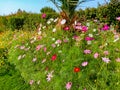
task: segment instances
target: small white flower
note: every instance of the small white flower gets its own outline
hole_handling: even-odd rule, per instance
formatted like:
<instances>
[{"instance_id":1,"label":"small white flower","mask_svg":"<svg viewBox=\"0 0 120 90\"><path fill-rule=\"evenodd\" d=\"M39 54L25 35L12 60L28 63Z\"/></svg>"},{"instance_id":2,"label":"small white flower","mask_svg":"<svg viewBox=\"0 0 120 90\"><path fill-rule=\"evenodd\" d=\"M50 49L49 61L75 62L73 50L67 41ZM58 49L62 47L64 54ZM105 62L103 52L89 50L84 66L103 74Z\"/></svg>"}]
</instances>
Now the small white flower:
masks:
<instances>
[{"instance_id":1,"label":"small white flower","mask_svg":"<svg viewBox=\"0 0 120 90\"><path fill-rule=\"evenodd\" d=\"M63 19L61 22L62 25L66 23L66 19Z\"/></svg>"},{"instance_id":2,"label":"small white flower","mask_svg":"<svg viewBox=\"0 0 120 90\"><path fill-rule=\"evenodd\" d=\"M50 19L48 22L47 20L47 24L50 24L51 23Z\"/></svg>"},{"instance_id":3,"label":"small white flower","mask_svg":"<svg viewBox=\"0 0 120 90\"><path fill-rule=\"evenodd\" d=\"M22 57L20 54L18 57L18 59L19 61Z\"/></svg>"},{"instance_id":4,"label":"small white flower","mask_svg":"<svg viewBox=\"0 0 120 90\"><path fill-rule=\"evenodd\" d=\"M52 38L53 41L55 41L55 38Z\"/></svg>"},{"instance_id":5,"label":"small white flower","mask_svg":"<svg viewBox=\"0 0 120 90\"><path fill-rule=\"evenodd\" d=\"M89 37L93 37L93 34L89 34Z\"/></svg>"},{"instance_id":6,"label":"small white flower","mask_svg":"<svg viewBox=\"0 0 120 90\"><path fill-rule=\"evenodd\" d=\"M112 42L115 42L119 40L119 37L118 39L116 39Z\"/></svg>"},{"instance_id":7,"label":"small white flower","mask_svg":"<svg viewBox=\"0 0 120 90\"><path fill-rule=\"evenodd\" d=\"M33 58L32 62L33 61L34 63L37 59L38 58Z\"/></svg>"},{"instance_id":8,"label":"small white flower","mask_svg":"<svg viewBox=\"0 0 120 90\"><path fill-rule=\"evenodd\" d=\"M50 21L53 21L55 19L51 18L50 17Z\"/></svg>"},{"instance_id":9,"label":"small white flower","mask_svg":"<svg viewBox=\"0 0 120 90\"><path fill-rule=\"evenodd\" d=\"M22 55L22 59L23 58L27 55L23 54L25 55Z\"/></svg>"},{"instance_id":10,"label":"small white flower","mask_svg":"<svg viewBox=\"0 0 120 90\"><path fill-rule=\"evenodd\" d=\"M86 26L90 26L90 23L86 23Z\"/></svg>"},{"instance_id":11,"label":"small white flower","mask_svg":"<svg viewBox=\"0 0 120 90\"><path fill-rule=\"evenodd\" d=\"M96 29L93 29L93 32L96 32Z\"/></svg>"},{"instance_id":12,"label":"small white flower","mask_svg":"<svg viewBox=\"0 0 120 90\"><path fill-rule=\"evenodd\" d=\"M59 49L58 53L62 53L61 49L60 51Z\"/></svg>"},{"instance_id":13,"label":"small white flower","mask_svg":"<svg viewBox=\"0 0 120 90\"><path fill-rule=\"evenodd\" d=\"M56 32L56 28L55 27L52 31L52 32Z\"/></svg>"},{"instance_id":14,"label":"small white flower","mask_svg":"<svg viewBox=\"0 0 120 90\"><path fill-rule=\"evenodd\" d=\"M38 35L41 35L43 33L40 31L39 30Z\"/></svg>"},{"instance_id":15,"label":"small white flower","mask_svg":"<svg viewBox=\"0 0 120 90\"><path fill-rule=\"evenodd\" d=\"M58 21L58 18L57 18L53 21L56 22Z\"/></svg>"},{"instance_id":16,"label":"small white flower","mask_svg":"<svg viewBox=\"0 0 120 90\"><path fill-rule=\"evenodd\" d=\"M89 46L92 42L91 41L87 41L87 43Z\"/></svg>"},{"instance_id":17,"label":"small white flower","mask_svg":"<svg viewBox=\"0 0 120 90\"><path fill-rule=\"evenodd\" d=\"M34 37L34 40L36 40L36 37Z\"/></svg>"},{"instance_id":18,"label":"small white flower","mask_svg":"<svg viewBox=\"0 0 120 90\"><path fill-rule=\"evenodd\" d=\"M41 27L44 29L47 27L45 26Z\"/></svg>"},{"instance_id":19,"label":"small white flower","mask_svg":"<svg viewBox=\"0 0 120 90\"><path fill-rule=\"evenodd\" d=\"M36 82L38 83L37 84L39 85L40 84L40 80Z\"/></svg>"}]
</instances>

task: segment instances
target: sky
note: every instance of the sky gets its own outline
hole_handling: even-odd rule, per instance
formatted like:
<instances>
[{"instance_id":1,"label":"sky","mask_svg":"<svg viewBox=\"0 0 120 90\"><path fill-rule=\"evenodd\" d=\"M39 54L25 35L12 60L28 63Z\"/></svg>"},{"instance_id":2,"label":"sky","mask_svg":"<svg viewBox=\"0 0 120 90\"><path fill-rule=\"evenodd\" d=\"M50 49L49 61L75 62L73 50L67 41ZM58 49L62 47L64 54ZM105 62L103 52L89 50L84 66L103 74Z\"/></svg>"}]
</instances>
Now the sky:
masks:
<instances>
[{"instance_id":1,"label":"sky","mask_svg":"<svg viewBox=\"0 0 120 90\"><path fill-rule=\"evenodd\" d=\"M53 3L50 2L50 0L0 0L0 15L6 15L17 12L18 9L24 10L28 12L39 13L40 13L41 8L45 7L46 6L50 7L56 10L57 10ZM88 7L97 7L99 1L100 4L104 4L105 2L105 0L91 0L93 1L86 2L80 6L82 7L80 8L84 9Z\"/></svg>"}]
</instances>

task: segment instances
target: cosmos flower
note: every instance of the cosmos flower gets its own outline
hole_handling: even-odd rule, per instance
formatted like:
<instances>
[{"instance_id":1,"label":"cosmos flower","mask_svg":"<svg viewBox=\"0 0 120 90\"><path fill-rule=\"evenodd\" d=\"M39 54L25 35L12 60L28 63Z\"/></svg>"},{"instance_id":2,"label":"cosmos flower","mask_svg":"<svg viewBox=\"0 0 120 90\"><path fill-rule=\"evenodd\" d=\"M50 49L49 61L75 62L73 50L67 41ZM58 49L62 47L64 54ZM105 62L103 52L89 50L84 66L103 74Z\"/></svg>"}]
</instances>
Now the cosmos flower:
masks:
<instances>
[{"instance_id":1,"label":"cosmos flower","mask_svg":"<svg viewBox=\"0 0 120 90\"><path fill-rule=\"evenodd\" d=\"M54 54L51 59L53 61L55 61L57 57L57 56L58 55Z\"/></svg>"},{"instance_id":2,"label":"cosmos flower","mask_svg":"<svg viewBox=\"0 0 120 90\"><path fill-rule=\"evenodd\" d=\"M110 59L105 57L102 57L102 60L107 63L111 62L110 61Z\"/></svg>"},{"instance_id":3,"label":"cosmos flower","mask_svg":"<svg viewBox=\"0 0 120 90\"><path fill-rule=\"evenodd\" d=\"M66 89L69 90L71 89L72 83L73 82L68 82L66 85Z\"/></svg>"},{"instance_id":4,"label":"cosmos flower","mask_svg":"<svg viewBox=\"0 0 120 90\"><path fill-rule=\"evenodd\" d=\"M116 20L120 21L120 16L115 18L117 19Z\"/></svg>"},{"instance_id":5,"label":"cosmos flower","mask_svg":"<svg viewBox=\"0 0 120 90\"><path fill-rule=\"evenodd\" d=\"M29 84L32 85L34 82L34 80L30 80Z\"/></svg>"},{"instance_id":6,"label":"cosmos flower","mask_svg":"<svg viewBox=\"0 0 120 90\"><path fill-rule=\"evenodd\" d=\"M85 37L86 42L87 41L91 41L95 39L92 37L87 36L88 37Z\"/></svg>"},{"instance_id":7,"label":"cosmos flower","mask_svg":"<svg viewBox=\"0 0 120 90\"><path fill-rule=\"evenodd\" d=\"M86 50L88 49L84 50L85 55L86 54L90 54L91 52L91 50Z\"/></svg>"},{"instance_id":8,"label":"cosmos flower","mask_svg":"<svg viewBox=\"0 0 120 90\"><path fill-rule=\"evenodd\" d=\"M62 21L60 22L62 25L66 23L66 19L62 19L64 20L60 20Z\"/></svg>"},{"instance_id":9,"label":"cosmos flower","mask_svg":"<svg viewBox=\"0 0 120 90\"><path fill-rule=\"evenodd\" d=\"M83 68L84 67L88 65L88 62L86 61L82 63Z\"/></svg>"},{"instance_id":10,"label":"cosmos flower","mask_svg":"<svg viewBox=\"0 0 120 90\"><path fill-rule=\"evenodd\" d=\"M74 72L80 72L80 68L79 67L75 67L74 70Z\"/></svg>"},{"instance_id":11,"label":"cosmos flower","mask_svg":"<svg viewBox=\"0 0 120 90\"><path fill-rule=\"evenodd\" d=\"M44 18L46 18L46 14L44 12L41 17Z\"/></svg>"},{"instance_id":12,"label":"cosmos flower","mask_svg":"<svg viewBox=\"0 0 120 90\"><path fill-rule=\"evenodd\" d=\"M96 52L94 55L95 60L97 57L98 59L99 54Z\"/></svg>"}]
</instances>

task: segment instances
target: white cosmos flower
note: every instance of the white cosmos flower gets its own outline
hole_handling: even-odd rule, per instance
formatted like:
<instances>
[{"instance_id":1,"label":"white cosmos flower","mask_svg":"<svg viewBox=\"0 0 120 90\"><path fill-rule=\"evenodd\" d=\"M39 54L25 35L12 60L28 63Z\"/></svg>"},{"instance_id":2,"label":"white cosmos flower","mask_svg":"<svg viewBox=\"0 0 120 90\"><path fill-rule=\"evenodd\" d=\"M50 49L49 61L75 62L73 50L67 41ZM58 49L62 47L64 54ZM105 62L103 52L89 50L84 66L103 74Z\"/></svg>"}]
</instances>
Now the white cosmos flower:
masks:
<instances>
[{"instance_id":1,"label":"white cosmos flower","mask_svg":"<svg viewBox=\"0 0 120 90\"><path fill-rule=\"evenodd\" d=\"M52 31L52 32L56 32L56 28L55 27Z\"/></svg>"},{"instance_id":2,"label":"white cosmos flower","mask_svg":"<svg viewBox=\"0 0 120 90\"><path fill-rule=\"evenodd\" d=\"M87 41L87 43L89 46L92 42L91 41Z\"/></svg>"},{"instance_id":3,"label":"white cosmos flower","mask_svg":"<svg viewBox=\"0 0 120 90\"><path fill-rule=\"evenodd\" d=\"M41 35L43 33L40 31L39 30L38 35Z\"/></svg>"},{"instance_id":4,"label":"white cosmos flower","mask_svg":"<svg viewBox=\"0 0 120 90\"><path fill-rule=\"evenodd\" d=\"M66 19L63 19L61 22L62 25L66 23Z\"/></svg>"},{"instance_id":5,"label":"white cosmos flower","mask_svg":"<svg viewBox=\"0 0 120 90\"><path fill-rule=\"evenodd\" d=\"M93 29L93 32L96 32L96 29Z\"/></svg>"},{"instance_id":6,"label":"white cosmos flower","mask_svg":"<svg viewBox=\"0 0 120 90\"><path fill-rule=\"evenodd\" d=\"M58 18L57 18L53 21L56 22L58 21Z\"/></svg>"},{"instance_id":7,"label":"white cosmos flower","mask_svg":"<svg viewBox=\"0 0 120 90\"><path fill-rule=\"evenodd\" d=\"M48 22L47 20L47 24L50 24L51 23L50 19Z\"/></svg>"},{"instance_id":8,"label":"white cosmos flower","mask_svg":"<svg viewBox=\"0 0 120 90\"><path fill-rule=\"evenodd\" d=\"M93 37L93 34L89 34L89 37Z\"/></svg>"}]
</instances>

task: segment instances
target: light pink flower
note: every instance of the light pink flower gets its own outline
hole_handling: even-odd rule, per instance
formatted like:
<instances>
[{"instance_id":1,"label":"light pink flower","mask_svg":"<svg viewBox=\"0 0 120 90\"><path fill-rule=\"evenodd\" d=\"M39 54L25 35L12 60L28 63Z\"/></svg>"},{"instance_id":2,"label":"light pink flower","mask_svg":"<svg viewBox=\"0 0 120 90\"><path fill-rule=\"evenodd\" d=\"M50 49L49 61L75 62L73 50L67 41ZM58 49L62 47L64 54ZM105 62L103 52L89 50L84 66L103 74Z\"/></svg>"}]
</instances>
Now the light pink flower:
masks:
<instances>
[{"instance_id":1,"label":"light pink flower","mask_svg":"<svg viewBox=\"0 0 120 90\"><path fill-rule=\"evenodd\" d=\"M21 51L22 50L25 49L25 46L20 46Z\"/></svg>"},{"instance_id":2,"label":"light pink flower","mask_svg":"<svg viewBox=\"0 0 120 90\"><path fill-rule=\"evenodd\" d=\"M110 59L105 57L102 57L102 60L107 63L111 62L110 61Z\"/></svg>"},{"instance_id":3,"label":"light pink flower","mask_svg":"<svg viewBox=\"0 0 120 90\"><path fill-rule=\"evenodd\" d=\"M120 16L115 18L117 19L116 20L120 21Z\"/></svg>"},{"instance_id":4,"label":"light pink flower","mask_svg":"<svg viewBox=\"0 0 120 90\"><path fill-rule=\"evenodd\" d=\"M88 62L86 61L82 63L82 67L83 65L84 67L88 65Z\"/></svg>"},{"instance_id":5,"label":"light pink flower","mask_svg":"<svg viewBox=\"0 0 120 90\"><path fill-rule=\"evenodd\" d=\"M66 85L66 89L69 90L71 89L72 83L73 82L68 82Z\"/></svg>"},{"instance_id":6,"label":"light pink flower","mask_svg":"<svg viewBox=\"0 0 120 90\"><path fill-rule=\"evenodd\" d=\"M54 48L57 46L54 44L50 45Z\"/></svg>"},{"instance_id":7,"label":"light pink flower","mask_svg":"<svg viewBox=\"0 0 120 90\"><path fill-rule=\"evenodd\" d=\"M116 61L119 62L120 62L120 58L117 58Z\"/></svg>"},{"instance_id":8,"label":"light pink flower","mask_svg":"<svg viewBox=\"0 0 120 90\"><path fill-rule=\"evenodd\" d=\"M32 85L34 82L34 80L30 80L29 84Z\"/></svg>"},{"instance_id":9,"label":"light pink flower","mask_svg":"<svg viewBox=\"0 0 120 90\"><path fill-rule=\"evenodd\" d=\"M54 75L52 75L54 71L51 71L51 72L47 74L47 79L46 77L47 81L50 81L53 76Z\"/></svg>"},{"instance_id":10,"label":"light pink flower","mask_svg":"<svg viewBox=\"0 0 120 90\"><path fill-rule=\"evenodd\" d=\"M107 51L102 52L105 54L103 55L108 55L110 53Z\"/></svg>"},{"instance_id":11,"label":"light pink flower","mask_svg":"<svg viewBox=\"0 0 120 90\"><path fill-rule=\"evenodd\" d=\"M44 52L46 52L47 48L45 46L44 48Z\"/></svg>"},{"instance_id":12,"label":"light pink flower","mask_svg":"<svg viewBox=\"0 0 120 90\"><path fill-rule=\"evenodd\" d=\"M62 40L66 43L68 42L68 39L66 39Z\"/></svg>"},{"instance_id":13,"label":"light pink flower","mask_svg":"<svg viewBox=\"0 0 120 90\"><path fill-rule=\"evenodd\" d=\"M88 49L84 50L84 53L87 54L91 54L91 50L86 50Z\"/></svg>"},{"instance_id":14,"label":"light pink flower","mask_svg":"<svg viewBox=\"0 0 120 90\"><path fill-rule=\"evenodd\" d=\"M63 42L61 40L57 40L56 43L57 44L61 44Z\"/></svg>"},{"instance_id":15,"label":"light pink flower","mask_svg":"<svg viewBox=\"0 0 120 90\"><path fill-rule=\"evenodd\" d=\"M97 57L98 59L99 54L96 52L94 55L95 60Z\"/></svg>"},{"instance_id":16,"label":"light pink flower","mask_svg":"<svg viewBox=\"0 0 120 90\"><path fill-rule=\"evenodd\" d=\"M41 49L43 46L44 45L38 45L36 48L37 51Z\"/></svg>"}]
</instances>

